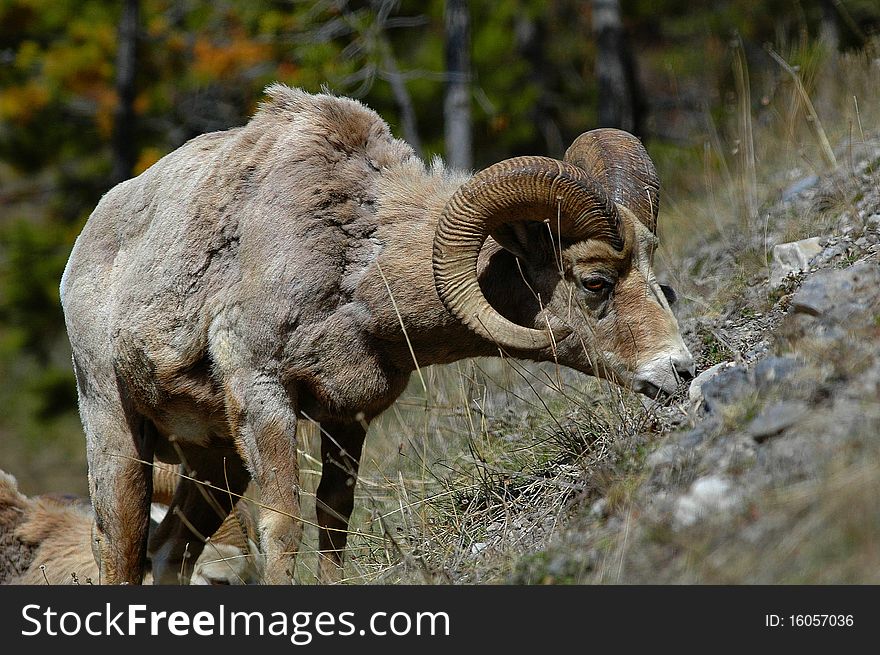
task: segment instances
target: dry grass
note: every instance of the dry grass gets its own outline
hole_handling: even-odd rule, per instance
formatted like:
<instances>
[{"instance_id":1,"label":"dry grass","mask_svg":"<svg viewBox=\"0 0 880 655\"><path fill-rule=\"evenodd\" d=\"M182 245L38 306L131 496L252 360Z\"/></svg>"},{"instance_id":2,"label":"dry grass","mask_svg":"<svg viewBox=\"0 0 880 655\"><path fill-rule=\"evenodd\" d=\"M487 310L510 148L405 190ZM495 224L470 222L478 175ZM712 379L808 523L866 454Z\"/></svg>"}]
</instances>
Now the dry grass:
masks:
<instances>
[{"instance_id":1,"label":"dry grass","mask_svg":"<svg viewBox=\"0 0 880 655\"><path fill-rule=\"evenodd\" d=\"M645 408L633 397L574 375L527 363L474 361L425 371L427 393L418 382L374 425L368 437L346 567L347 582L416 583L488 583L508 580L616 582L626 578L625 563L634 544L631 537L641 511L639 491L649 473L644 464L670 415L682 420L684 410ZM720 316L731 303L741 302L755 279L767 279L769 246L790 236L800 238L826 233L847 213L855 213L856 174L870 150L869 129L880 124L880 109L871 100L880 82L875 50L833 57L814 44L803 42L778 50L782 66L758 102L749 102L745 90L755 85L741 59L737 65L743 101L731 125L718 125L687 170L664 176L663 161L658 162L665 188L659 263L664 275L683 292L682 317ZM862 531L841 508L862 505L878 479L878 467L841 467L833 476L812 482L811 490L781 487L768 502L766 512L783 526L796 522L787 537L804 557L821 563L821 551L851 548L854 555L820 575L810 562L796 558L792 566L772 557L776 570L750 579L781 581L853 579L852 571L877 560L868 549L876 523ZM685 568L665 581L750 580L743 573L756 565L753 550L746 556L713 541L714 533L688 542ZM805 177L835 175L837 192L819 212L808 216L778 209L781 193ZM592 554L553 563L548 547L564 531L581 530ZM711 262L694 258L694 239L717 244ZM695 193L692 178L677 188L676 175L699 176L703 182ZM595 517L610 514L620 520L598 529ZM738 425L754 414L756 407L728 420ZM749 311L764 311L774 300L767 297ZM676 540L659 525L656 540ZM829 144L839 144L833 159L828 155ZM682 545L668 542L666 548L681 550Z\"/></svg>"},{"instance_id":2,"label":"dry grass","mask_svg":"<svg viewBox=\"0 0 880 655\"><path fill-rule=\"evenodd\" d=\"M596 381L549 366L497 360L475 360L421 370L402 397L371 426L362 460L344 577L347 583L487 583L515 580L534 582L618 582L624 578L643 501L639 492L649 474L644 461L669 424L689 420L677 401L664 410ZM679 288L681 318L716 317L744 296L754 278L767 275L767 249L775 241L824 233L845 213L856 212L854 192L847 179L874 174L880 187L880 162L859 166L870 151L868 134L880 124L878 44L859 54L831 56L814 43L802 42L777 49L782 65L778 78L751 81L742 55L733 53L740 108L726 125L711 121L701 144L671 160L657 159L664 190L658 260L661 275ZM780 555L761 561L754 550L743 552L727 546L724 539L743 526L733 523L718 531L678 536L662 525L645 527L655 553L649 561L656 566L683 556L662 581L856 581L864 570L878 571L876 502L880 476L876 448L866 462L840 461L829 476L776 490L760 509L779 528L761 534L759 544L780 548ZM302 421L300 458L305 531L296 582L314 583L317 569L314 499L320 475L319 436L314 426ZM808 176L829 174L828 144L836 144L839 188L820 211L809 216L770 210L786 188ZM582 552L555 559L548 547L565 531L581 533L565 544L585 544ZM854 509L873 519L861 522ZM720 343L718 358L729 356Z\"/></svg>"},{"instance_id":3,"label":"dry grass","mask_svg":"<svg viewBox=\"0 0 880 655\"><path fill-rule=\"evenodd\" d=\"M660 216L663 245L659 252L660 265L684 298L679 316L715 316L757 276L767 277L770 247L775 243L826 234L857 213L854 202L858 199L859 169L874 150L870 131L880 125L880 107L873 99L880 84L880 39L871 43L864 51L839 55L828 53L822 44L805 40L783 45L772 52L779 61L778 74L750 79L739 48L733 48L731 58L739 99L736 109L722 120L706 115L704 135L697 134L689 157L671 156L662 148L657 164L663 183L663 203ZM814 176L824 178L837 171L834 192L818 200L820 211L806 215L785 212L778 202L785 192ZM716 244L703 259L693 255L706 243ZM873 165L872 174L880 185L880 167ZM837 144L836 156L828 154L829 144Z\"/></svg>"},{"instance_id":4,"label":"dry grass","mask_svg":"<svg viewBox=\"0 0 880 655\"><path fill-rule=\"evenodd\" d=\"M518 558L547 544L574 505L598 494L594 474L606 464L623 435L647 430L654 419L652 411L614 390L566 372L561 382L552 367L483 360L431 371L431 385L449 400L425 406L422 395L405 396L401 404L422 415L422 422L393 411L394 420L382 421L368 439L359 503L364 509L353 519L347 580L389 583L498 582L511 572ZM362 538L365 533L386 538L383 547Z\"/></svg>"}]
</instances>

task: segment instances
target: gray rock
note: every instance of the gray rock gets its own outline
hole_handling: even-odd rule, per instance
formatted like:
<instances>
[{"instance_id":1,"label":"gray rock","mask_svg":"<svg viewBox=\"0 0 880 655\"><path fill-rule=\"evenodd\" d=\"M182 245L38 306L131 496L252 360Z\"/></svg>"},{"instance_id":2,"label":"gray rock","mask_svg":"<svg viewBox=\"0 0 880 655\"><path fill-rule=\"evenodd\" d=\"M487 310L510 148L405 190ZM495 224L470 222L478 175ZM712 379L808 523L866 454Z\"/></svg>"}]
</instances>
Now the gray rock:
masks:
<instances>
[{"instance_id":1,"label":"gray rock","mask_svg":"<svg viewBox=\"0 0 880 655\"><path fill-rule=\"evenodd\" d=\"M803 367L803 363L791 356L772 356L759 361L755 366L753 370L753 377L758 390L763 392L775 386L790 377Z\"/></svg>"},{"instance_id":2,"label":"gray rock","mask_svg":"<svg viewBox=\"0 0 880 655\"><path fill-rule=\"evenodd\" d=\"M811 260L822 251L821 237L814 237L808 239L775 245L772 250L770 273L770 289L775 289L780 286L788 274L801 271L807 269Z\"/></svg>"},{"instance_id":3,"label":"gray rock","mask_svg":"<svg viewBox=\"0 0 880 655\"><path fill-rule=\"evenodd\" d=\"M673 464L680 452L680 448L675 444L665 444L654 451L649 455L646 461L646 466L650 469L662 468Z\"/></svg>"},{"instance_id":4,"label":"gray rock","mask_svg":"<svg viewBox=\"0 0 880 655\"><path fill-rule=\"evenodd\" d=\"M471 549L471 554L476 555L485 550L488 545L486 542L477 542L472 544Z\"/></svg>"},{"instance_id":5,"label":"gray rock","mask_svg":"<svg viewBox=\"0 0 880 655\"><path fill-rule=\"evenodd\" d=\"M569 573L571 568L571 562L566 554L561 554L552 558L547 567L547 573L554 577L561 577Z\"/></svg>"},{"instance_id":6,"label":"gray rock","mask_svg":"<svg viewBox=\"0 0 880 655\"><path fill-rule=\"evenodd\" d=\"M754 386L749 379L745 370L740 366L730 366L720 370L714 375L700 385L703 398L702 405L709 413L714 413L724 406L728 406L736 403L754 391Z\"/></svg>"},{"instance_id":7,"label":"gray rock","mask_svg":"<svg viewBox=\"0 0 880 655\"><path fill-rule=\"evenodd\" d=\"M782 201L785 202L791 201L804 191L816 185L819 180L818 176L814 175L811 175L796 181L783 191L782 196Z\"/></svg>"},{"instance_id":8,"label":"gray rock","mask_svg":"<svg viewBox=\"0 0 880 655\"><path fill-rule=\"evenodd\" d=\"M606 524L606 529L612 532L620 530L623 526L623 520L617 516L611 516L608 520Z\"/></svg>"},{"instance_id":9,"label":"gray rock","mask_svg":"<svg viewBox=\"0 0 880 655\"><path fill-rule=\"evenodd\" d=\"M791 303L791 312L813 316L821 316L839 322L845 321L853 313L866 311L869 300L880 283L880 265L875 259L863 262L841 270L830 269L821 271L807 279L793 297Z\"/></svg>"},{"instance_id":10,"label":"gray rock","mask_svg":"<svg viewBox=\"0 0 880 655\"><path fill-rule=\"evenodd\" d=\"M595 517L599 518L607 516L608 510L608 502L606 498L603 497L598 499L591 504L590 510L590 514Z\"/></svg>"},{"instance_id":11,"label":"gray rock","mask_svg":"<svg viewBox=\"0 0 880 655\"><path fill-rule=\"evenodd\" d=\"M723 362L716 364L700 373L691 383L688 390L690 404L694 409L699 408L702 404L704 399L703 390L703 386L723 371L735 365L731 362Z\"/></svg>"},{"instance_id":12,"label":"gray rock","mask_svg":"<svg viewBox=\"0 0 880 655\"><path fill-rule=\"evenodd\" d=\"M754 360L763 355L768 351L770 346L769 341L765 339L756 344L748 351L744 354L743 358L748 362L754 361Z\"/></svg>"},{"instance_id":13,"label":"gray rock","mask_svg":"<svg viewBox=\"0 0 880 655\"><path fill-rule=\"evenodd\" d=\"M674 522L680 527L687 527L710 515L729 511L740 504L740 494L735 491L731 482L727 478L712 475L699 478L691 486L687 494L678 500L674 514Z\"/></svg>"},{"instance_id":14,"label":"gray rock","mask_svg":"<svg viewBox=\"0 0 880 655\"><path fill-rule=\"evenodd\" d=\"M692 452L709 438L718 432L719 417L707 417L701 421L692 429L686 432L679 438L678 442L679 448L685 452Z\"/></svg>"},{"instance_id":15,"label":"gray rock","mask_svg":"<svg viewBox=\"0 0 880 655\"><path fill-rule=\"evenodd\" d=\"M835 258L845 255L847 251L847 247L845 243L840 243L835 241L827 246L826 247L817 259L819 263L823 264L829 262Z\"/></svg>"},{"instance_id":16,"label":"gray rock","mask_svg":"<svg viewBox=\"0 0 880 655\"><path fill-rule=\"evenodd\" d=\"M746 429L749 435L756 441L760 443L779 434L802 418L808 410L808 405L802 401L794 400L788 400L775 403L765 408L752 421Z\"/></svg>"}]
</instances>

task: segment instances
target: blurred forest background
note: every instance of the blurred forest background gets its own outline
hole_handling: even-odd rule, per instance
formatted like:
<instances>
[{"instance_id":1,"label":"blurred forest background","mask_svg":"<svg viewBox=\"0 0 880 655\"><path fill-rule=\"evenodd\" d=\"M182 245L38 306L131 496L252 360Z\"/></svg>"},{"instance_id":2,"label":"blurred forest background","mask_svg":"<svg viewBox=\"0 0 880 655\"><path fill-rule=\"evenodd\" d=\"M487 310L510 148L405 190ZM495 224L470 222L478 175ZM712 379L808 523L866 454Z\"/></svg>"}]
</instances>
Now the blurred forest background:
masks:
<instances>
[{"instance_id":1,"label":"blurred forest background","mask_svg":"<svg viewBox=\"0 0 880 655\"><path fill-rule=\"evenodd\" d=\"M579 133L603 125L622 127L640 135L657 164L667 197L704 193L704 171L742 167L744 133L743 110L758 123L775 111L774 92L795 77L809 92L821 60L847 52L876 59L880 12L879 0L512 0L501 2L454 0L213 0L0 0L0 467L18 476L23 492L85 491L84 447L58 291L61 274L74 239L102 194L117 182L137 174L193 136L244 123L254 111L267 84L276 80L311 91L328 90L362 99L427 158L437 155L462 168L479 168L507 157L528 153L559 157Z\"/></svg>"}]
</instances>

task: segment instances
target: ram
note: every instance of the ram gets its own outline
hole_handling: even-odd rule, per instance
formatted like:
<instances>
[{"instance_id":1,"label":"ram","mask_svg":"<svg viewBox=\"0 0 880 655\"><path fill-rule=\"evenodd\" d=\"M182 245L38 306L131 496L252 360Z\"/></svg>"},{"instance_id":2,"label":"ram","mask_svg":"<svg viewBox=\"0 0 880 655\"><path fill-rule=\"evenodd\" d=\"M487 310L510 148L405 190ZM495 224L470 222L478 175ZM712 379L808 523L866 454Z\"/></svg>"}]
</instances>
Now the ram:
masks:
<instances>
[{"instance_id":1,"label":"ram","mask_svg":"<svg viewBox=\"0 0 880 655\"><path fill-rule=\"evenodd\" d=\"M45 494L29 498L19 491L15 478L0 470L0 584L92 584L100 581L94 529L95 520L87 498L61 494ZM259 582L261 559L250 537L253 532L247 501L239 502L220 527L211 537L210 544L197 559L186 563L191 570L190 584L247 584ZM177 473L169 467L156 466L153 471L153 500L150 513L154 519L164 516L179 479Z\"/></svg>"},{"instance_id":2,"label":"ram","mask_svg":"<svg viewBox=\"0 0 880 655\"><path fill-rule=\"evenodd\" d=\"M104 195L77 239L62 278L61 293L86 437L90 489L101 537L102 580L115 583L140 583L147 549L156 581L176 583L191 529L210 535L222 520L212 505L227 510L251 478L260 490L259 530L267 583L290 583L301 533L296 427L304 416L321 424L323 468L317 496L321 580L339 579L357 471L368 423L396 400L415 368L477 356L506 356L558 363L649 394L671 393L695 369L666 298L652 271L659 187L653 165L638 139L621 132L603 129L580 136L563 161L534 156L509 159L470 175L423 163L378 115L355 100L271 85L268 98L245 126L199 136ZM169 514L147 544L150 490L149 462L155 457L164 462L185 462L215 489L206 495L190 482L178 486Z\"/></svg>"}]
</instances>

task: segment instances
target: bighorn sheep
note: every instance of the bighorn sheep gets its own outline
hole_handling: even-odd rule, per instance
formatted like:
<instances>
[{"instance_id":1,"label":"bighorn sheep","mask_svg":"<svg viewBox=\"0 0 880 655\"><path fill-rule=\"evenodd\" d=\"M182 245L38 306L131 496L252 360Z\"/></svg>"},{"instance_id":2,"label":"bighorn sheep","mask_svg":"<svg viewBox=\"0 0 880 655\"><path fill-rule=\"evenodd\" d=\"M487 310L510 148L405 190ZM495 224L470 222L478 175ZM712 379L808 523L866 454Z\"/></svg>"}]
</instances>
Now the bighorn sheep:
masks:
<instances>
[{"instance_id":1,"label":"bighorn sheep","mask_svg":"<svg viewBox=\"0 0 880 655\"><path fill-rule=\"evenodd\" d=\"M0 470L0 584L97 584L100 580L94 540L94 516L87 499L57 494L28 497L19 492L15 478ZM205 549L191 567L190 584L250 584L260 581L259 554L247 535L253 532L249 512L240 502L211 538L211 546ZM164 516L179 479L174 470L157 466L154 470L154 495L151 510L154 519Z\"/></svg>"},{"instance_id":2,"label":"bighorn sheep","mask_svg":"<svg viewBox=\"0 0 880 655\"><path fill-rule=\"evenodd\" d=\"M87 442L90 490L100 529L103 581L140 583L147 545L150 476L146 461L185 462L214 487L210 502L191 484L181 483L173 500L199 532L210 535L221 521L209 504L224 506L253 478L260 490L259 538L266 558L266 583L290 582L301 533L296 427L303 415L321 423L323 470L316 496L322 580L339 578L358 465L368 423L396 400L415 368L477 356L507 355L562 364L651 395L670 392L695 369L668 303L652 272L659 183L652 163L638 139L611 129L582 134L563 162L543 157L516 157L470 175L423 164L378 115L355 100L323 94L313 95L277 84L267 88L268 99L245 126L199 136L104 195L76 241L60 285ZM175 583L190 529L170 512L148 544L155 580Z\"/></svg>"},{"instance_id":3,"label":"bighorn sheep","mask_svg":"<svg viewBox=\"0 0 880 655\"><path fill-rule=\"evenodd\" d=\"M32 544L28 543L16 534L16 530L23 520L30 506L30 500L18 491L17 482L14 477L0 470L0 584L4 584L21 576L28 568L33 560L36 547Z\"/></svg>"}]
</instances>

